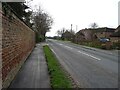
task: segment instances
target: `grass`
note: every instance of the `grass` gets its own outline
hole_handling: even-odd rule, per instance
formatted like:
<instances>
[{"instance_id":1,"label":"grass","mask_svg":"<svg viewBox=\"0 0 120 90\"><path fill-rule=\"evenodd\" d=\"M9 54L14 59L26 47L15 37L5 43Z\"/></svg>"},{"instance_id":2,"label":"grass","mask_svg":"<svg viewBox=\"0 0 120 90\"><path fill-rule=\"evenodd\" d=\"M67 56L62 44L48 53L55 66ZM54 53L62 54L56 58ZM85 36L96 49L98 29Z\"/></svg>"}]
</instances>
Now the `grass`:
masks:
<instances>
[{"instance_id":1,"label":"grass","mask_svg":"<svg viewBox=\"0 0 120 90\"><path fill-rule=\"evenodd\" d=\"M43 48L45 53L46 61L47 59L48 68L50 76L51 86L53 88L72 88L72 82L68 77L65 72L61 67L57 59L54 55L50 48L48 47L50 46L45 45Z\"/></svg>"}]
</instances>

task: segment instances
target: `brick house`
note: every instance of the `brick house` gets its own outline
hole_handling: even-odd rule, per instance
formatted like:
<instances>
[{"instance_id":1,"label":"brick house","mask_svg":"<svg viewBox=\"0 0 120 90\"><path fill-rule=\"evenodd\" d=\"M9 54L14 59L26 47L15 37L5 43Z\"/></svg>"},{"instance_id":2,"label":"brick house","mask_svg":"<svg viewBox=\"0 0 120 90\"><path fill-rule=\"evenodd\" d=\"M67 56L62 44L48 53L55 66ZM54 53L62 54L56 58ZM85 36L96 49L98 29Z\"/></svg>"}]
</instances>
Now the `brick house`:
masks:
<instances>
[{"instance_id":1,"label":"brick house","mask_svg":"<svg viewBox=\"0 0 120 90\"><path fill-rule=\"evenodd\" d=\"M116 42L120 41L120 24L116 29L115 31L110 37L111 42Z\"/></svg>"},{"instance_id":2,"label":"brick house","mask_svg":"<svg viewBox=\"0 0 120 90\"><path fill-rule=\"evenodd\" d=\"M95 30L96 29L83 29L79 31L78 31L75 36L75 40L76 42L85 41L91 41L97 38L96 37L94 34Z\"/></svg>"},{"instance_id":3,"label":"brick house","mask_svg":"<svg viewBox=\"0 0 120 90\"><path fill-rule=\"evenodd\" d=\"M87 29L83 29L77 32L75 36L75 42L86 41L91 41L96 40L102 38L110 38L110 34L111 35L114 33L115 29L114 28L110 28L105 27L101 28L97 28L93 29L89 28Z\"/></svg>"},{"instance_id":4,"label":"brick house","mask_svg":"<svg viewBox=\"0 0 120 90\"><path fill-rule=\"evenodd\" d=\"M110 38L110 36L114 33L116 29L112 28L102 27L104 28L97 28L97 31L96 29L95 34L98 39L103 38Z\"/></svg>"},{"instance_id":5,"label":"brick house","mask_svg":"<svg viewBox=\"0 0 120 90\"><path fill-rule=\"evenodd\" d=\"M85 41L85 37L83 33L82 34L82 30L81 30L75 34L75 40L74 40L76 43L81 41Z\"/></svg>"}]
</instances>

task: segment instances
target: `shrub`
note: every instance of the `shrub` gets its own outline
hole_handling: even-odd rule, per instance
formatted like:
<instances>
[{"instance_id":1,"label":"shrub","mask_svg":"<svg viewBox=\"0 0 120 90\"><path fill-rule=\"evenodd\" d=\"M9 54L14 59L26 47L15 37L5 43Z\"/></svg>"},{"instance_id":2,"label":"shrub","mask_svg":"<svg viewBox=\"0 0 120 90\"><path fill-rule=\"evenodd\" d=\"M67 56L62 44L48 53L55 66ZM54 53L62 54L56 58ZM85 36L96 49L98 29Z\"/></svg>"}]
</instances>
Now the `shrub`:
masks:
<instances>
[{"instance_id":1,"label":"shrub","mask_svg":"<svg viewBox=\"0 0 120 90\"><path fill-rule=\"evenodd\" d=\"M120 42L117 42L113 43L113 44L112 48L115 49L116 49L120 50Z\"/></svg>"}]
</instances>

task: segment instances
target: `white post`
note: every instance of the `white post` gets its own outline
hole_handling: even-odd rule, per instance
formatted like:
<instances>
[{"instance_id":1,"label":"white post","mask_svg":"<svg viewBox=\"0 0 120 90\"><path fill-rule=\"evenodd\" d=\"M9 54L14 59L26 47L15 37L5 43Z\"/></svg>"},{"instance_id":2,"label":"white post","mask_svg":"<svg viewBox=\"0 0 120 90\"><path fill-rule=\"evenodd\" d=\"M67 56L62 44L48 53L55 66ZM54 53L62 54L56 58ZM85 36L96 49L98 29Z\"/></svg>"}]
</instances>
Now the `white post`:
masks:
<instances>
[{"instance_id":1,"label":"white post","mask_svg":"<svg viewBox=\"0 0 120 90\"><path fill-rule=\"evenodd\" d=\"M2 10L2 2L0 2L0 90L2 89L2 12L1 14Z\"/></svg>"},{"instance_id":2,"label":"white post","mask_svg":"<svg viewBox=\"0 0 120 90\"><path fill-rule=\"evenodd\" d=\"M120 0L118 3L118 27L120 24Z\"/></svg>"}]
</instances>

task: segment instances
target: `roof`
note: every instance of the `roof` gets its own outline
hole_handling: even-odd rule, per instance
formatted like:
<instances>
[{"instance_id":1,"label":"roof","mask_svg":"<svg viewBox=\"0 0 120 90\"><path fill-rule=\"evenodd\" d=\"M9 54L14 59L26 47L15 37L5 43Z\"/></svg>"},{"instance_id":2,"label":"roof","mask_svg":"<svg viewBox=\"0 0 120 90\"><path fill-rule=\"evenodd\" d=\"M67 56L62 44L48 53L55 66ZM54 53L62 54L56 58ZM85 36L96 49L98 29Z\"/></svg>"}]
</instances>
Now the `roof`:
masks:
<instances>
[{"instance_id":1,"label":"roof","mask_svg":"<svg viewBox=\"0 0 120 90\"><path fill-rule=\"evenodd\" d=\"M83 35L82 30L79 30L76 34L76 35L80 35L84 36L84 33Z\"/></svg>"},{"instance_id":2,"label":"roof","mask_svg":"<svg viewBox=\"0 0 120 90\"><path fill-rule=\"evenodd\" d=\"M113 37L120 37L120 24L116 29L116 31L110 36Z\"/></svg>"},{"instance_id":3,"label":"roof","mask_svg":"<svg viewBox=\"0 0 120 90\"><path fill-rule=\"evenodd\" d=\"M115 29L120 29L120 24L119 26Z\"/></svg>"},{"instance_id":4,"label":"roof","mask_svg":"<svg viewBox=\"0 0 120 90\"><path fill-rule=\"evenodd\" d=\"M96 31L99 32L113 32L117 29L111 28L104 27L102 28L97 28Z\"/></svg>"},{"instance_id":5,"label":"roof","mask_svg":"<svg viewBox=\"0 0 120 90\"><path fill-rule=\"evenodd\" d=\"M80 32L89 30L90 32L90 30L96 32L115 32L116 29L115 28L111 28L103 27L101 28L91 28L79 30L77 33L82 33Z\"/></svg>"}]
</instances>

